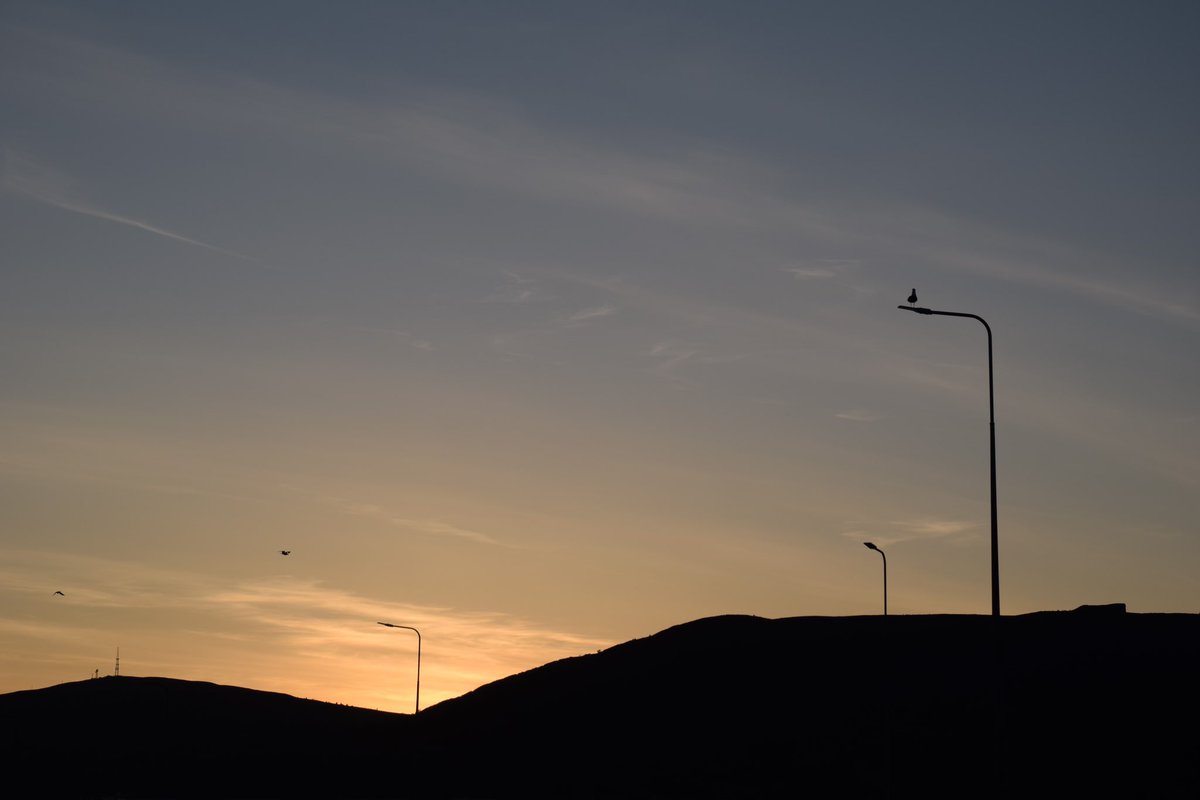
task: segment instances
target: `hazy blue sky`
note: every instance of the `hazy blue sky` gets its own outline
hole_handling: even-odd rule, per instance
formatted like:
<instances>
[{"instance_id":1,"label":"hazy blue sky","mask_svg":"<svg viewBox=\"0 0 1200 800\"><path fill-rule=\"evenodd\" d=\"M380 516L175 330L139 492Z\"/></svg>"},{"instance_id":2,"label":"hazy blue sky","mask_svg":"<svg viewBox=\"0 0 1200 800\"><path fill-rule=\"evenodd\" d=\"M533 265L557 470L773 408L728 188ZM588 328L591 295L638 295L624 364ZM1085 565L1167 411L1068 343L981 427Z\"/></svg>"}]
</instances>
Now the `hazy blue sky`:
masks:
<instances>
[{"instance_id":1,"label":"hazy blue sky","mask_svg":"<svg viewBox=\"0 0 1200 800\"><path fill-rule=\"evenodd\" d=\"M403 711L412 706L412 641L374 621L417 625L425 633L424 699L431 703L509 673L716 613L865 615L881 609L879 559L860 545L870 539L888 550L893 613L989 611L986 338L976 322L896 311L914 286L926 306L983 315L994 329L1002 594L1006 614L1118 601L1137 611L1196 611L1200 588L1200 369L1200 5L1162 2L544 2L8 2L0 8L0 236L4 289L0 297L0 692L107 673L119 645L125 672L212 680Z\"/></svg>"}]
</instances>

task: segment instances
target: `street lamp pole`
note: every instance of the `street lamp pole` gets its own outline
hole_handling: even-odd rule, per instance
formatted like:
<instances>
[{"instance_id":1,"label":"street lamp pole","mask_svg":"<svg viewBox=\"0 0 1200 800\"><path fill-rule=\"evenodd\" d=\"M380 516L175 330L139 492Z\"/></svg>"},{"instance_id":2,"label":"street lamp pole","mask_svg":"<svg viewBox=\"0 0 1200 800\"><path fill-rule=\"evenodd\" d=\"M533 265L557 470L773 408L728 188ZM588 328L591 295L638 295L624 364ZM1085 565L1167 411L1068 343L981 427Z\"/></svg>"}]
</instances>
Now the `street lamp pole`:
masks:
<instances>
[{"instance_id":1,"label":"street lamp pole","mask_svg":"<svg viewBox=\"0 0 1200 800\"><path fill-rule=\"evenodd\" d=\"M885 553L881 549L871 542L865 542L864 546L871 550L878 552L883 559L883 578L884 600L884 616L888 616L888 599L887 576L887 562Z\"/></svg>"},{"instance_id":2,"label":"street lamp pole","mask_svg":"<svg viewBox=\"0 0 1200 800\"><path fill-rule=\"evenodd\" d=\"M936 315L971 318L981 323L987 332L988 354L990 450L991 535L991 576L992 616L1000 616L1000 602L998 556L998 541L995 438L992 330L983 318L975 314L934 310L930 308L900 305L899 309L906 310L925 315ZM910 301L916 302L915 289Z\"/></svg>"},{"instance_id":3,"label":"street lamp pole","mask_svg":"<svg viewBox=\"0 0 1200 800\"><path fill-rule=\"evenodd\" d=\"M410 630L417 634L418 642L416 684L415 714L419 713L420 705L420 684L421 662L421 635L419 630L411 626L401 625L384 622L378 622L379 625L391 628L397 628Z\"/></svg>"},{"instance_id":4,"label":"street lamp pole","mask_svg":"<svg viewBox=\"0 0 1200 800\"><path fill-rule=\"evenodd\" d=\"M883 615L888 616L888 556L871 542L863 542L863 546L883 556Z\"/></svg>"}]
</instances>

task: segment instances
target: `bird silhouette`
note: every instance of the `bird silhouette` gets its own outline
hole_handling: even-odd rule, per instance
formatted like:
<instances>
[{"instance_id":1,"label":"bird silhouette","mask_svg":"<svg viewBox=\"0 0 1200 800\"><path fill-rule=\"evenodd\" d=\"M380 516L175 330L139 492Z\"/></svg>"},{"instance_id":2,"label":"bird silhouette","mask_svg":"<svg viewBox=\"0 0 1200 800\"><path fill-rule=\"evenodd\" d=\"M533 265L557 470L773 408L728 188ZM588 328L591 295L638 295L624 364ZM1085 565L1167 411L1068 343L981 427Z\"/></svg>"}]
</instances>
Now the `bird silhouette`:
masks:
<instances>
[{"instance_id":1,"label":"bird silhouette","mask_svg":"<svg viewBox=\"0 0 1200 800\"><path fill-rule=\"evenodd\" d=\"M292 551L290 550L281 550L279 551L281 555L286 556L290 555Z\"/></svg>"},{"instance_id":2,"label":"bird silhouette","mask_svg":"<svg viewBox=\"0 0 1200 800\"><path fill-rule=\"evenodd\" d=\"M918 300L916 292L913 287L912 292L908 298L907 297L907 302L911 305L915 304Z\"/></svg>"},{"instance_id":3,"label":"bird silhouette","mask_svg":"<svg viewBox=\"0 0 1200 800\"><path fill-rule=\"evenodd\" d=\"M56 590L53 594L55 595L64 596L65 598L65 594L61 591Z\"/></svg>"}]
</instances>

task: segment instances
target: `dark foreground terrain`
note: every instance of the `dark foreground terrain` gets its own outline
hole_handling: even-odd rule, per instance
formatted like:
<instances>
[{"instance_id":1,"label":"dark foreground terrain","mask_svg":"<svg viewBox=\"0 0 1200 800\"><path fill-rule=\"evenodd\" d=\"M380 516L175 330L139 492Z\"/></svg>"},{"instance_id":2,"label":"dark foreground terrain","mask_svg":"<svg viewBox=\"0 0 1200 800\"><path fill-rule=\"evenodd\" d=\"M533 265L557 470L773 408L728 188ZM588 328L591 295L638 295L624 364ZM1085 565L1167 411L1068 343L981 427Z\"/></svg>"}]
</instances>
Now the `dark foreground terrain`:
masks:
<instances>
[{"instance_id":1,"label":"dark foreground terrain","mask_svg":"<svg viewBox=\"0 0 1200 800\"><path fill-rule=\"evenodd\" d=\"M763 618L730 616L698 620L594 654L560 661L485 686L411 717L333 705L251 690L158 678L107 678L0 696L4 774L8 788L30 785L28 796L159 797L577 797L1080 796L1199 797L1200 788L1200 615L1128 614L1106 607L1008 617L938 616Z\"/></svg>"}]
</instances>

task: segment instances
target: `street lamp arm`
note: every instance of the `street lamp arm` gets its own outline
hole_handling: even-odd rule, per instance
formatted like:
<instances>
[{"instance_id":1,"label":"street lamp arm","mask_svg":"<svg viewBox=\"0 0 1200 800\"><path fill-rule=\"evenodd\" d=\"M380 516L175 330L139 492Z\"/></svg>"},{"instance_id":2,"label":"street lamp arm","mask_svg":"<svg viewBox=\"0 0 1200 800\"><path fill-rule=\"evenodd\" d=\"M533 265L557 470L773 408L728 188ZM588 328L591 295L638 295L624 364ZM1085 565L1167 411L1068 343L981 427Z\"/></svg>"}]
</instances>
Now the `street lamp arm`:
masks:
<instances>
[{"instance_id":1,"label":"street lamp arm","mask_svg":"<svg viewBox=\"0 0 1200 800\"><path fill-rule=\"evenodd\" d=\"M378 622L377 624L387 627L394 628L400 628L410 630L417 634L419 641L421 636L419 630L414 627L410 626L389 623L383 622Z\"/></svg>"},{"instance_id":2,"label":"street lamp arm","mask_svg":"<svg viewBox=\"0 0 1200 800\"><path fill-rule=\"evenodd\" d=\"M994 399L992 357L992 332L990 326L984 318L975 314L959 312L951 312L936 310L925 307L918 307L901 305L896 308L926 315L935 315L970 318L978 321L984 326L987 333L988 347L989 391L989 414L990 422L994 427Z\"/></svg>"},{"instance_id":3,"label":"street lamp arm","mask_svg":"<svg viewBox=\"0 0 1200 800\"><path fill-rule=\"evenodd\" d=\"M919 307L900 305L897 308L925 315L937 315L961 317L972 318L982 323L987 330L990 342L991 330L987 322L981 317L975 314L958 312L951 312L935 310L925 307Z\"/></svg>"}]
</instances>

